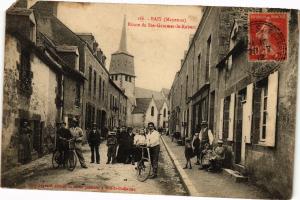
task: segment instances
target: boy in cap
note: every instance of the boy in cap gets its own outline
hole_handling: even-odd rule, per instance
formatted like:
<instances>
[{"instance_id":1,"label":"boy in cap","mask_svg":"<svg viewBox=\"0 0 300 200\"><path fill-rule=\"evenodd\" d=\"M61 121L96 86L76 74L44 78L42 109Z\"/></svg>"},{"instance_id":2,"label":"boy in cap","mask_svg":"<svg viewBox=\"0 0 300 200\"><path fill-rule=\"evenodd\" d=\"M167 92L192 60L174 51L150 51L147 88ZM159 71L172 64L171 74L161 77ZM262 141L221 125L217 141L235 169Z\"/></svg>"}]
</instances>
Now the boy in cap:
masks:
<instances>
[{"instance_id":1,"label":"boy in cap","mask_svg":"<svg viewBox=\"0 0 300 200\"><path fill-rule=\"evenodd\" d=\"M111 161L113 165L116 161L116 150L118 143L117 144L117 139L116 132L109 132L107 138L107 148L108 146L107 155L107 159L108 157L106 164L109 164Z\"/></svg>"},{"instance_id":2,"label":"boy in cap","mask_svg":"<svg viewBox=\"0 0 300 200\"><path fill-rule=\"evenodd\" d=\"M182 169L187 169L189 164L189 169L192 169L191 162L191 157L192 159L194 152L193 154L193 149L191 143L191 139L187 138L185 141L185 150L186 166Z\"/></svg>"}]
</instances>

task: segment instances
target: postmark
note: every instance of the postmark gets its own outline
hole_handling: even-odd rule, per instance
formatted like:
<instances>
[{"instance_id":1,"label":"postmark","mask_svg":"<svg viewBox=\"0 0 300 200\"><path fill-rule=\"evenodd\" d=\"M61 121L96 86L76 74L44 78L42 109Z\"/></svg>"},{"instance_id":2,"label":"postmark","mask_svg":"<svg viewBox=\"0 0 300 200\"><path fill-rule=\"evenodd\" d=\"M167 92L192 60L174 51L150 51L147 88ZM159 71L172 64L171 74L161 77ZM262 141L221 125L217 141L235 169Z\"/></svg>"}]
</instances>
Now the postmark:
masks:
<instances>
[{"instance_id":1,"label":"postmark","mask_svg":"<svg viewBox=\"0 0 300 200\"><path fill-rule=\"evenodd\" d=\"M287 59L288 39L288 17L287 13L249 13L248 18L248 40L249 38L248 45L248 57L249 61L284 61Z\"/></svg>"}]
</instances>

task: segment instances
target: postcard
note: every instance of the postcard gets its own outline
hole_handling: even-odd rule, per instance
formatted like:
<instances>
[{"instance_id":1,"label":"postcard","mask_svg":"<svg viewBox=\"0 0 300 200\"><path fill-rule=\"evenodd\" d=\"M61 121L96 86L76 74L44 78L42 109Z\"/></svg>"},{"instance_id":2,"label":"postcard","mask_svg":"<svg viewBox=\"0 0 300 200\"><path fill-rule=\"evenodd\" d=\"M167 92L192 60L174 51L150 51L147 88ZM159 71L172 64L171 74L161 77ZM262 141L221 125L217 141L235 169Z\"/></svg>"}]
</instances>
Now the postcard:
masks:
<instances>
[{"instance_id":1,"label":"postcard","mask_svg":"<svg viewBox=\"0 0 300 200\"><path fill-rule=\"evenodd\" d=\"M3 85L3 107L1 157L1 187L6 188L45 190L76 191L208 197L262 199L290 199L293 193L297 85L299 42L299 10L274 8L227 7L191 5L161 5L18 0L6 11L4 72Z\"/></svg>"}]
</instances>

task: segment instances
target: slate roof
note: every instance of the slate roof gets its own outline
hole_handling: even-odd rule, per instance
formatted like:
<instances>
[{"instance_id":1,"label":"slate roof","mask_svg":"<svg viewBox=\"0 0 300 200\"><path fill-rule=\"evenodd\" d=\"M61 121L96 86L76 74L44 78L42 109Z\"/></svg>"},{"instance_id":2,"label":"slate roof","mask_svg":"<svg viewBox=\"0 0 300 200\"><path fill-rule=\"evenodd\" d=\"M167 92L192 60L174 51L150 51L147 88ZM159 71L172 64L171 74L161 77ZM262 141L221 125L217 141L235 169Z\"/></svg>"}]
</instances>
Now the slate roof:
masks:
<instances>
[{"instance_id":1,"label":"slate roof","mask_svg":"<svg viewBox=\"0 0 300 200\"><path fill-rule=\"evenodd\" d=\"M145 113L147 110L152 99L153 98L136 98L136 106L132 112L132 114Z\"/></svg>"},{"instance_id":2,"label":"slate roof","mask_svg":"<svg viewBox=\"0 0 300 200\"><path fill-rule=\"evenodd\" d=\"M161 92L162 90L162 94L163 92L166 98L167 98L169 94L170 90L166 88L162 88Z\"/></svg>"},{"instance_id":3,"label":"slate roof","mask_svg":"<svg viewBox=\"0 0 300 200\"><path fill-rule=\"evenodd\" d=\"M7 14L16 15L21 15L28 16L34 11L31 9L16 7L11 7L13 8L9 8L7 11Z\"/></svg>"},{"instance_id":4,"label":"slate roof","mask_svg":"<svg viewBox=\"0 0 300 200\"><path fill-rule=\"evenodd\" d=\"M135 97L138 98L152 98L152 95L155 100L164 99L164 98L161 92L147 89L143 88L135 87Z\"/></svg>"},{"instance_id":5,"label":"slate roof","mask_svg":"<svg viewBox=\"0 0 300 200\"><path fill-rule=\"evenodd\" d=\"M160 100L155 100L156 105L159 112L161 110L165 101L164 99L158 99Z\"/></svg>"}]
</instances>

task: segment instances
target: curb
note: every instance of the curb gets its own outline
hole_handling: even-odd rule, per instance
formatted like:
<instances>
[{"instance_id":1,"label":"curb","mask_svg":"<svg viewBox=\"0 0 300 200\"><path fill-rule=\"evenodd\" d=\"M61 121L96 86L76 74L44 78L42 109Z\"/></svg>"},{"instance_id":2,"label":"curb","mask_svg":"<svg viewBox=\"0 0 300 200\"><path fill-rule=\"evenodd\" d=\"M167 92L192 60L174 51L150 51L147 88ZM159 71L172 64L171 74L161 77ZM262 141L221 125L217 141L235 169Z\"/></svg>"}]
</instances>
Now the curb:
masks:
<instances>
[{"instance_id":1,"label":"curb","mask_svg":"<svg viewBox=\"0 0 300 200\"><path fill-rule=\"evenodd\" d=\"M194 185L190 180L187 174L186 173L182 168L182 167L176 157L170 149L169 147L165 141L163 137L161 137L161 141L162 140L164 145L167 150L168 154L170 157L172 161L175 166L176 171L179 173L180 178L182 181L190 196L202 196L196 189Z\"/></svg>"}]
</instances>

